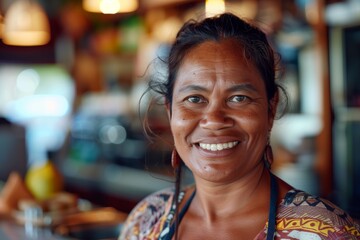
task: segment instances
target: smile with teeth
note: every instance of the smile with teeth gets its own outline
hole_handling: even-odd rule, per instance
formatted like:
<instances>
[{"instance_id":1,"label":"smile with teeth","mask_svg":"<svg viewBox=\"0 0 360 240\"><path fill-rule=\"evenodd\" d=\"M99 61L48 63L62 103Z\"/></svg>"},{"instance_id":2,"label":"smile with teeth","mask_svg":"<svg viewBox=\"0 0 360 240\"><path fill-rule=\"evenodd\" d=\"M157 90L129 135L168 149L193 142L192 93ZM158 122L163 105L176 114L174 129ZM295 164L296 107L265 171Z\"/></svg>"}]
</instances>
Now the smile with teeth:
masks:
<instances>
[{"instance_id":1,"label":"smile with teeth","mask_svg":"<svg viewBox=\"0 0 360 240\"><path fill-rule=\"evenodd\" d=\"M221 143L217 144L203 143L199 143L200 148L211 151L220 151L225 149L229 149L234 147L240 142L236 141L232 141L234 142Z\"/></svg>"}]
</instances>

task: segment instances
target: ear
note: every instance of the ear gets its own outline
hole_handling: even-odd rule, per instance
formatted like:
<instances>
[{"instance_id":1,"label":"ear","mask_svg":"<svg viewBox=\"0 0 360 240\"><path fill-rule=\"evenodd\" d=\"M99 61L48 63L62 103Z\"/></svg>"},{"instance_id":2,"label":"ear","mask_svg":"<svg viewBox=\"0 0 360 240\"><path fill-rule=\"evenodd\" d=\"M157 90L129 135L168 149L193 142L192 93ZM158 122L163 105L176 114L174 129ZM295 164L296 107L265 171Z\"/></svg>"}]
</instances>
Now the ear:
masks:
<instances>
[{"instance_id":1,"label":"ear","mask_svg":"<svg viewBox=\"0 0 360 240\"><path fill-rule=\"evenodd\" d=\"M279 100L279 91L277 91L272 99L270 100L269 105L268 120L269 118L269 126L272 128L275 117L276 116L277 108Z\"/></svg>"}]
</instances>

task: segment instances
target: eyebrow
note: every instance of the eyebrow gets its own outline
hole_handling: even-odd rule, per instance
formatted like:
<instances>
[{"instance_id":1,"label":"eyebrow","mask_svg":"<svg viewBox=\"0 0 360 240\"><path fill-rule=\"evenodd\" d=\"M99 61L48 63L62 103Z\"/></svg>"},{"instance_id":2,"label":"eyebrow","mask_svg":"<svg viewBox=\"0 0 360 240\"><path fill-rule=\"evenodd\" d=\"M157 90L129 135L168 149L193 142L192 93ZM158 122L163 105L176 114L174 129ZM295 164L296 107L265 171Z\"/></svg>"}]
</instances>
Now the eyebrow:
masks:
<instances>
[{"instance_id":1,"label":"eyebrow","mask_svg":"<svg viewBox=\"0 0 360 240\"><path fill-rule=\"evenodd\" d=\"M193 85L188 85L183 87L179 89L179 92L183 92L195 90L196 91L206 91L206 88L201 86L192 84Z\"/></svg>"},{"instance_id":2,"label":"eyebrow","mask_svg":"<svg viewBox=\"0 0 360 240\"><path fill-rule=\"evenodd\" d=\"M249 83L240 83L242 84L237 84L230 87L227 91L232 92L244 90L248 90L252 92L258 92L258 89L255 88L254 85L253 85Z\"/></svg>"},{"instance_id":3,"label":"eyebrow","mask_svg":"<svg viewBox=\"0 0 360 240\"><path fill-rule=\"evenodd\" d=\"M239 84L236 84L227 89L228 92L232 92L241 91L245 90L253 92L258 92L258 91L252 84L248 83L243 83ZM194 91L201 91L205 92L208 90L204 87L199 85L192 84L183 87L179 89L179 92Z\"/></svg>"}]
</instances>

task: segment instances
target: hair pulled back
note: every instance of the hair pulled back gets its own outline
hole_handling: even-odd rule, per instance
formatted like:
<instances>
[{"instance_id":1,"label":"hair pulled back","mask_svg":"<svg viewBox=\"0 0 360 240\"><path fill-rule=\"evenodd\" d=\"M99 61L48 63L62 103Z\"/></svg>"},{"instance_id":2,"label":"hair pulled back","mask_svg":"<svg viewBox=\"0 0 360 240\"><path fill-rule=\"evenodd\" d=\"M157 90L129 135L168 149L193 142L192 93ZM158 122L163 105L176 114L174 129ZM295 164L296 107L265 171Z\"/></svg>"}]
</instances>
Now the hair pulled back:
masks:
<instances>
[{"instance_id":1,"label":"hair pulled back","mask_svg":"<svg viewBox=\"0 0 360 240\"><path fill-rule=\"evenodd\" d=\"M286 94L283 88L276 83L275 79L276 71L275 54L263 31L238 17L230 13L226 13L199 21L191 20L185 23L179 31L167 57L165 61L167 74L165 80L158 77L151 77L149 84L149 89L159 94L171 108L173 96L173 90L179 69L185 57L192 49L201 44L208 41L213 41L218 42L229 39L234 40L239 44L234 45L239 47L238 52L244 56L247 60L256 67L260 74L265 85L268 103L268 108L273 114L275 109L270 108L274 105L270 103L278 96L278 89L280 89ZM175 186L174 199L178 199L181 186L181 160L180 165L175 168ZM175 201L175 239L177 239L179 220L178 216L179 212L179 201ZM145 127L144 129L150 129Z\"/></svg>"},{"instance_id":2,"label":"hair pulled back","mask_svg":"<svg viewBox=\"0 0 360 240\"><path fill-rule=\"evenodd\" d=\"M160 81L155 79L151 79L149 85L150 89L165 97L165 101L171 105L172 101L174 84L177 76L178 71L186 54L198 45L207 41L219 41L227 39L233 39L242 46L244 56L257 68L265 84L268 102L274 98L278 90L279 85L275 82L276 66L274 52L266 37L265 33L255 26L230 13L226 13L199 21L191 20L185 23L179 31L171 48L166 62L168 74L166 81Z\"/></svg>"}]
</instances>

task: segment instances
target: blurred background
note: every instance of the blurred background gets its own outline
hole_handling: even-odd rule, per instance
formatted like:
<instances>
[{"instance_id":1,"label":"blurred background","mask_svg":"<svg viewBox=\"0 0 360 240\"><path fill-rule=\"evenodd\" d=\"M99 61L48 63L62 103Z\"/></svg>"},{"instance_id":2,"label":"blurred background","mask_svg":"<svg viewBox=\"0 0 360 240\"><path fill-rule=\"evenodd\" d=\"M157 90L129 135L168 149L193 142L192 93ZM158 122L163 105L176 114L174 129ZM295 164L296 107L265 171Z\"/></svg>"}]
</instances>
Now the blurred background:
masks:
<instances>
[{"instance_id":1,"label":"blurred background","mask_svg":"<svg viewBox=\"0 0 360 240\"><path fill-rule=\"evenodd\" d=\"M281 55L279 81L288 92L290 104L286 114L275 123L271 140L275 155L274 172L293 186L330 199L356 217L360 217L360 154L355 153L360 140L360 1L354 0L170 0L0 0L0 180L5 183L11 171L18 171L24 179L29 169L51 161L59 170L64 182L64 189L101 205L114 207L127 213L145 195L173 184L173 175L170 165L171 140L167 132L168 123L161 106L152 105L148 95L139 103L149 78L161 75L162 69L156 64L150 65L154 59L166 55L177 31L186 20L228 11L256 22L267 34L276 51ZM160 137L151 143L143 133L143 118L147 112L149 124ZM191 174L186 171L183 184L192 183Z\"/></svg>"}]
</instances>

